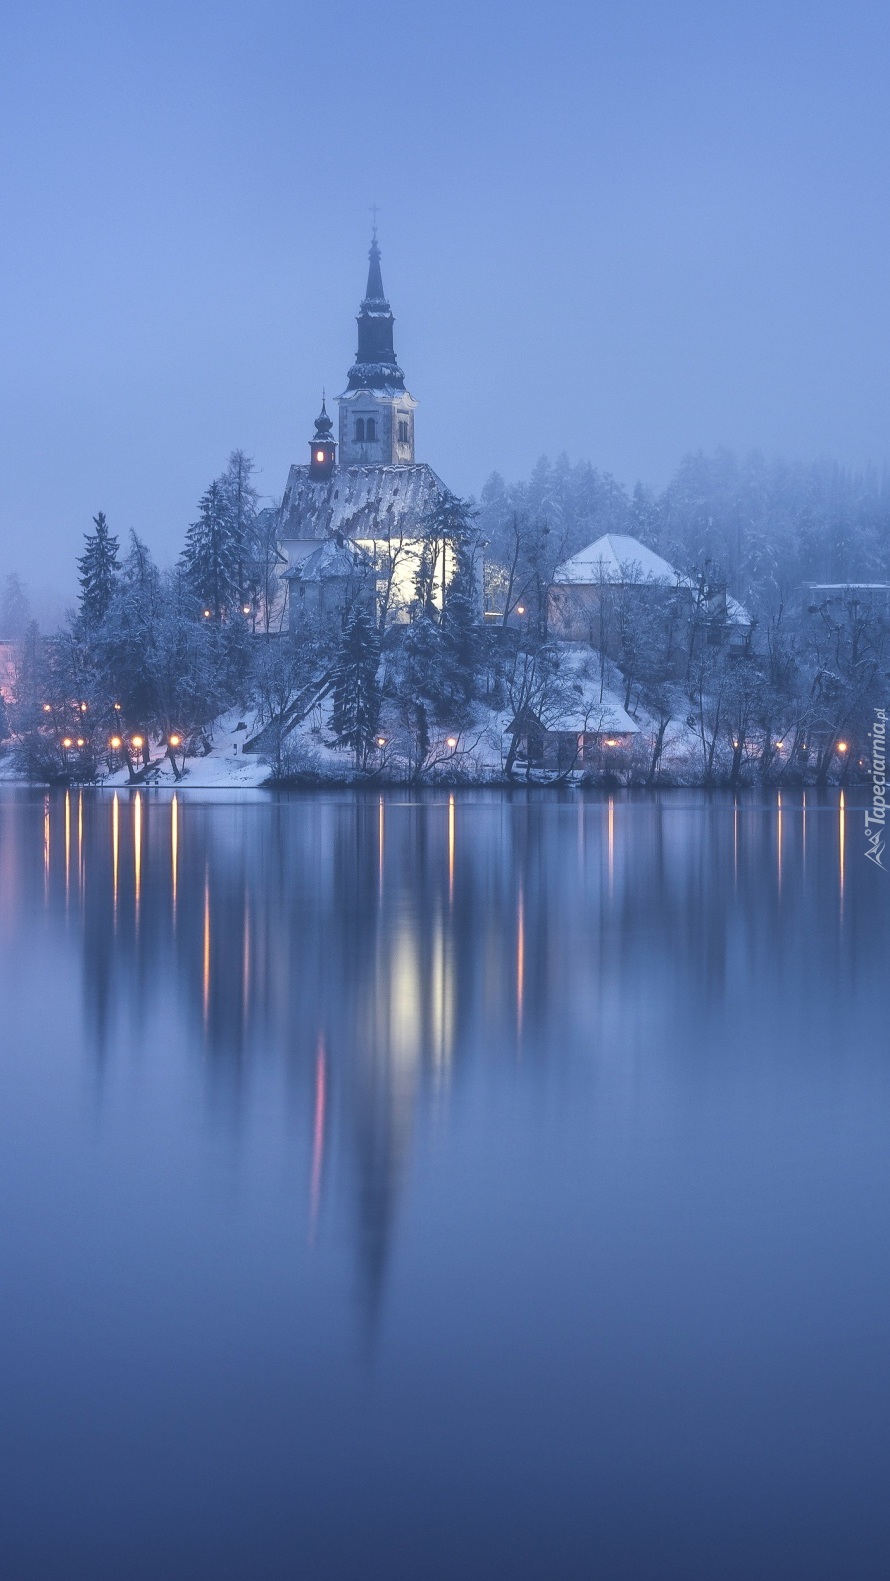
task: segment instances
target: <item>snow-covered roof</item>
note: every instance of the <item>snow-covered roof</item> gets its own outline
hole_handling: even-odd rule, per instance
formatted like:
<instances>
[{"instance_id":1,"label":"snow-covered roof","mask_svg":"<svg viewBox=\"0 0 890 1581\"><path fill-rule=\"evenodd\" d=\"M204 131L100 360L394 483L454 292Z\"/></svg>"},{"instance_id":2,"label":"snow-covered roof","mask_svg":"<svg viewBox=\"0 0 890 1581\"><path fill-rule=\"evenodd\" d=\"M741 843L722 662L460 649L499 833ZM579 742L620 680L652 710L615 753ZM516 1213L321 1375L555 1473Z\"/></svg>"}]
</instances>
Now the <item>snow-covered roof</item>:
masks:
<instances>
[{"instance_id":1,"label":"snow-covered roof","mask_svg":"<svg viewBox=\"0 0 890 1581\"><path fill-rule=\"evenodd\" d=\"M751 626L753 622L750 614L742 604L727 594L726 599L726 612L728 623L735 625Z\"/></svg>"},{"instance_id":2,"label":"snow-covered roof","mask_svg":"<svg viewBox=\"0 0 890 1581\"><path fill-rule=\"evenodd\" d=\"M890 593L890 582L869 582L824 583L806 582L802 584L805 589L811 592L854 592L865 591Z\"/></svg>"},{"instance_id":3,"label":"snow-covered roof","mask_svg":"<svg viewBox=\"0 0 890 1581\"><path fill-rule=\"evenodd\" d=\"M638 726L624 708L618 696L611 689L602 687L598 661L585 645L566 644L563 650L561 672L565 690L565 702L553 729L594 733L630 735L638 733Z\"/></svg>"},{"instance_id":4,"label":"snow-covered roof","mask_svg":"<svg viewBox=\"0 0 890 1581\"><path fill-rule=\"evenodd\" d=\"M309 466L291 466L281 508L281 535L284 540L326 538L338 531L346 538L372 540L416 534L418 525L443 501L449 491L427 463L404 465L337 467L327 480L312 479Z\"/></svg>"},{"instance_id":5,"label":"snow-covered roof","mask_svg":"<svg viewBox=\"0 0 890 1581\"><path fill-rule=\"evenodd\" d=\"M285 580L298 580L304 583L339 579L345 580L365 570L368 566L367 558L354 547L332 537L324 542L293 569L285 573Z\"/></svg>"},{"instance_id":6,"label":"snow-covered roof","mask_svg":"<svg viewBox=\"0 0 890 1581\"><path fill-rule=\"evenodd\" d=\"M546 723L537 722L550 732L571 732L608 735L636 735L640 728L623 706L617 694L608 688L602 688L598 659L586 644L562 644L559 669L560 702L545 709ZM525 707L506 729L508 734L532 711Z\"/></svg>"},{"instance_id":7,"label":"snow-covered roof","mask_svg":"<svg viewBox=\"0 0 890 1581\"><path fill-rule=\"evenodd\" d=\"M661 556L632 536L607 533L556 568L554 580L557 584L581 586L605 582L614 584L639 583L655 584L667 587L694 588L696 584L692 578L679 571ZM752 625L751 616L742 604L727 594L725 602L727 620L731 625Z\"/></svg>"},{"instance_id":8,"label":"snow-covered roof","mask_svg":"<svg viewBox=\"0 0 890 1581\"><path fill-rule=\"evenodd\" d=\"M607 533L556 568L555 580L562 583L593 584L604 581L617 583L653 581L672 586L683 585L688 581L663 558L631 536Z\"/></svg>"},{"instance_id":9,"label":"snow-covered roof","mask_svg":"<svg viewBox=\"0 0 890 1581\"><path fill-rule=\"evenodd\" d=\"M571 703L553 724L552 729L562 731L573 731L609 735L636 735L640 729L613 693L605 691L601 700L598 687L586 688L579 697L576 704Z\"/></svg>"}]
</instances>

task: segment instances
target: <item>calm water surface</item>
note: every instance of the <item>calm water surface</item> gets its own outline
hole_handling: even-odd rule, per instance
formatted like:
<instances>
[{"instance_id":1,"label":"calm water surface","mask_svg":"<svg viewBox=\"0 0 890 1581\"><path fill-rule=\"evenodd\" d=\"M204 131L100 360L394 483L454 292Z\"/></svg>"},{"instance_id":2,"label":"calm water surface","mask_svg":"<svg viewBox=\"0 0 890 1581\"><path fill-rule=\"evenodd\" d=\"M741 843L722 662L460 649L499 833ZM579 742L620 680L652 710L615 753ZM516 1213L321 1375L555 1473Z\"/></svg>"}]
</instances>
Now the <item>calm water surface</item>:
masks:
<instances>
[{"instance_id":1,"label":"calm water surface","mask_svg":"<svg viewBox=\"0 0 890 1581\"><path fill-rule=\"evenodd\" d=\"M861 798L757 799L457 796L69 795L17 790L0 795L0 1572L6 1581L264 1581L617 1578L645 1581L865 1581L890 1574L890 1198L889 878L863 859Z\"/></svg>"}]
</instances>

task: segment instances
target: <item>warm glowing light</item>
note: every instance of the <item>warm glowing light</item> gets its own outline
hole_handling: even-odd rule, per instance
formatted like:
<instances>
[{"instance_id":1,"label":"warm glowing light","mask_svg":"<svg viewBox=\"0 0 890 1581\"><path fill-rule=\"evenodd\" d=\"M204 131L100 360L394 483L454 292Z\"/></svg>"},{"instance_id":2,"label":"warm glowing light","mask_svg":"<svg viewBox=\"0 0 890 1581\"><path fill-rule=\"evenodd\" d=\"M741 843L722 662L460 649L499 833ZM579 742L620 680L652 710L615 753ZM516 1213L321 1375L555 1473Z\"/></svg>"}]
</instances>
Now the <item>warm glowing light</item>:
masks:
<instances>
[{"instance_id":1,"label":"warm glowing light","mask_svg":"<svg viewBox=\"0 0 890 1581\"><path fill-rule=\"evenodd\" d=\"M455 805L455 799L453 793L449 796L448 819L448 849L449 871L449 902L453 901L456 836Z\"/></svg>"},{"instance_id":2,"label":"warm glowing light","mask_svg":"<svg viewBox=\"0 0 890 1581\"><path fill-rule=\"evenodd\" d=\"M204 618L210 618L211 614L211 609L204 609L203 614Z\"/></svg>"},{"instance_id":3,"label":"warm glowing light","mask_svg":"<svg viewBox=\"0 0 890 1581\"><path fill-rule=\"evenodd\" d=\"M448 736L446 743L449 748L456 748L459 739L453 736Z\"/></svg>"},{"instance_id":4,"label":"warm glowing light","mask_svg":"<svg viewBox=\"0 0 890 1581\"><path fill-rule=\"evenodd\" d=\"M837 751L840 753L846 753L848 750L848 743L844 742L837 742Z\"/></svg>"},{"instance_id":5,"label":"warm glowing light","mask_svg":"<svg viewBox=\"0 0 890 1581\"><path fill-rule=\"evenodd\" d=\"M122 737L115 735L110 738L110 747L114 750L120 749L122 742Z\"/></svg>"},{"instance_id":6,"label":"warm glowing light","mask_svg":"<svg viewBox=\"0 0 890 1581\"><path fill-rule=\"evenodd\" d=\"M63 748L68 749L72 747L73 743L72 738L68 737L64 737L62 743Z\"/></svg>"},{"instance_id":7,"label":"warm glowing light","mask_svg":"<svg viewBox=\"0 0 890 1581\"><path fill-rule=\"evenodd\" d=\"M77 738L77 745L80 749L86 744L84 738Z\"/></svg>"},{"instance_id":8,"label":"warm glowing light","mask_svg":"<svg viewBox=\"0 0 890 1581\"><path fill-rule=\"evenodd\" d=\"M738 749L739 748L739 744L738 740L733 740L732 744L734 749Z\"/></svg>"},{"instance_id":9,"label":"warm glowing light","mask_svg":"<svg viewBox=\"0 0 890 1581\"><path fill-rule=\"evenodd\" d=\"M178 845L179 841L178 818L178 807L177 798L174 793L171 803L171 848L172 870L172 898L174 921L176 914L178 878Z\"/></svg>"},{"instance_id":10,"label":"warm glowing light","mask_svg":"<svg viewBox=\"0 0 890 1581\"><path fill-rule=\"evenodd\" d=\"M376 745L381 748L386 745L386 738L381 736L376 737Z\"/></svg>"},{"instance_id":11,"label":"warm glowing light","mask_svg":"<svg viewBox=\"0 0 890 1581\"><path fill-rule=\"evenodd\" d=\"M142 840L142 805L141 796L137 793L135 797L133 808L134 873L134 897L136 912L137 928L139 915L141 892Z\"/></svg>"},{"instance_id":12,"label":"warm glowing light","mask_svg":"<svg viewBox=\"0 0 890 1581\"><path fill-rule=\"evenodd\" d=\"M517 613L522 616L525 612L525 606L521 605L517 605Z\"/></svg>"},{"instance_id":13,"label":"warm glowing light","mask_svg":"<svg viewBox=\"0 0 890 1581\"><path fill-rule=\"evenodd\" d=\"M168 741L170 747L175 748L181 744L181 735L174 733L169 736Z\"/></svg>"},{"instance_id":14,"label":"warm glowing light","mask_svg":"<svg viewBox=\"0 0 890 1581\"><path fill-rule=\"evenodd\" d=\"M51 712L51 706L48 702L43 705L43 710L46 714Z\"/></svg>"},{"instance_id":15,"label":"warm glowing light","mask_svg":"<svg viewBox=\"0 0 890 1581\"><path fill-rule=\"evenodd\" d=\"M316 1065L315 1111L313 1129L313 1145L310 1196L310 1245L314 1238L320 1204L325 1132L326 1090L326 1060L323 1034L318 1039Z\"/></svg>"},{"instance_id":16,"label":"warm glowing light","mask_svg":"<svg viewBox=\"0 0 890 1581\"><path fill-rule=\"evenodd\" d=\"M242 606L242 613L245 615L249 615L251 606L248 603Z\"/></svg>"},{"instance_id":17,"label":"warm glowing light","mask_svg":"<svg viewBox=\"0 0 890 1581\"><path fill-rule=\"evenodd\" d=\"M325 459L324 450L317 450L315 458L318 463L322 463Z\"/></svg>"},{"instance_id":18,"label":"warm glowing light","mask_svg":"<svg viewBox=\"0 0 890 1581\"><path fill-rule=\"evenodd\" d=\"M118 796L115 791L112 804L112 842L113 864L113 901L114 917L116 926L118 898L119 846L119 807Z\"/></svg>"},{"instance_id":19,"label":"warm glowing light","mask_svg":"<svg viewBox=\"0 0 890 1581\"><path fill-rule=\"evenodd\" d=\"M203 933L202 991L202 1002L203 1022L206 1031L208 1021L211 978L211 938L209 878L205 870Z\"/></svg>"},{"instance_id":20,"label":"warm glowing light","mask_svg":"<svg viewBox=\"0 0 890 1581\"><path fill-rule=\"evenodd\" d=\"M137 749L141 749L144 743L144 738L140 735L134 735L131 739L132 746Z\"/></svg>"},{"instance_id":21,"label":"warm glowing light","mask_svg":"<svg viewBox=\"0 0 890 1581\"><path fill-rule=\"evenodd\" d=\"M784 745L784 741L779 739L776 743L776 750L782 750Z\"/></svg>"},{"instance_id":22,"label":"warm glowing light","mask_svg":"<svg viewBox=\"0 0 890 1581\"><path fill-rule=\"evenodd\" d=\"M618 743L616 738L607 738L605 744L609 747L615 747Z\"/></svg>"},{"instance_id":23,"label":"warm glowing light","mask_svg":"<svg viewBox=\"0 0 890 1581\"><path fill-rule=\"evenodd\" d=\"M83 714L87 711L88 706L86 702L81 702L80 706L80 710Z\"/></svg>"}]
</instances>

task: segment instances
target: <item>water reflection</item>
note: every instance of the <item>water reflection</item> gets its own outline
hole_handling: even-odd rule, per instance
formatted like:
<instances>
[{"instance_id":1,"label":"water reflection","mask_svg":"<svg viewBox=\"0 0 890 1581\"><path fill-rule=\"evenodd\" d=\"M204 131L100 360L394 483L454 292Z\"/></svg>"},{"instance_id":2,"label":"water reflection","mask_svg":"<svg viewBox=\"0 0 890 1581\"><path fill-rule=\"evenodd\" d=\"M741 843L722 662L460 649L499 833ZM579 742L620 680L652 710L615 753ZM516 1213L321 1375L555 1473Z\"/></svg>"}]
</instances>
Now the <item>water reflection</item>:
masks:
<instances>
[{"instance_id":1,"label":"water reflection","mask_svg":"<svg viewBox=\"0 0 890 1581\"><path fill-rule=\"evenodd\" d=\"M359 1267L370 1308L379 1300L419 1106L425 1092L444 1102L466 1062L618 1065L630 1071L668 1027L677 1060L723 1036L726 1016L755 1015L751 991L782 1020L784 983L820 983L839 995L877 964L880 934L851 900L866 879L865 864L846 863L845 798L783 795L765 801L669 795L659 799L459 795L415 799L359 796L206 802L160 795L78 794L5 799L0 818L17 824L18 887L24 896L32 860L48 919L72 933L82 954L86 1018L99 1072L106 1068L110 1048L135 1035L149 999L172 998L201 1078L237 1121L251 1105L250 1068L271 1056L287 1067L310 1154L305 1212L311 1240L323 1232L329 1154L350 1184Z\"/></svg>"}]
</instances>

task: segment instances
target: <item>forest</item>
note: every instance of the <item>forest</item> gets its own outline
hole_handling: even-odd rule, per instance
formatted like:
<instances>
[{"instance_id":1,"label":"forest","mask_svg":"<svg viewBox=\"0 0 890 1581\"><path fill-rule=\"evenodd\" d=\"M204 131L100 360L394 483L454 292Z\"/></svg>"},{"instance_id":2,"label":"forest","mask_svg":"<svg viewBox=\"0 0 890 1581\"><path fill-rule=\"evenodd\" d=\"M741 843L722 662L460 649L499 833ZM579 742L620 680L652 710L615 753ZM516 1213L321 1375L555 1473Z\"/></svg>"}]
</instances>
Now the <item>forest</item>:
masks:
<instances>
[{"instance_id":1,"label":"forest","mask_svg":"<svg viewBox=\"0 0 890 1581\"><path fill-rule=\"evenodd\" d=\"M77 564L79 600L58 632L41 633L31 618L26 589L17 573L7 574L0 599L0 635L14 656L0 708L1 751L14 771L46 783L91 782L121 771L139 782L163 759L178 780L194 759L212 754L218 720L235 712L272 783L332 778L411 780L583 779L624 784L829 783L866 773L874 710L887 704L890 479L821 462L807 465L719 453L687 456L664 490L628 489L587 463L541 459L525 481L509 483L493 473L474 502L449 495L436 520L421 525L431 550L418 567L413 600L397 612L378 591L393 582L385 551L340 604L335 617L288 627L275 508L261 508L251 458L236 450L202 496L176 565L161 569L135 532L122 544L101 511L89 526ZM551 612L557 566L606 532L633 537L671 562L694 589L723 588L744 604L752 619L751 645L741 655L707 639L703 599L652 602L644 587L604 588L614 643L582 653L553 633ZM618 698L637 732L614 755L570 763L547 775L520 761L505 734L510 720L530 711L546 731L578 713L579 674L587 691ZM443 601L433 597L438 552L456 567ZM667 627L675 659L665 663Z\"/></svg>"}]
</instances>

